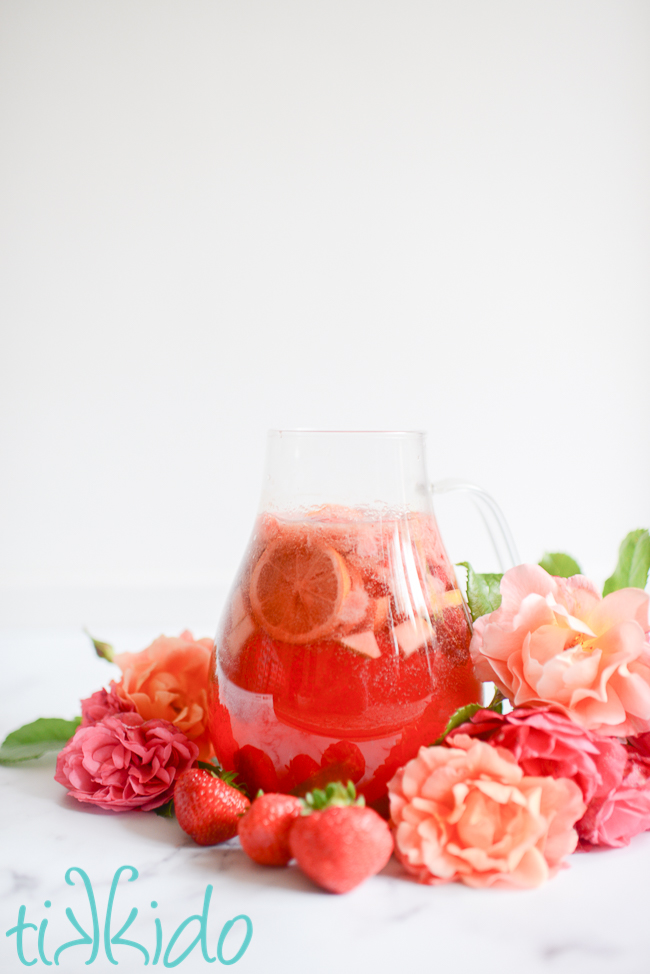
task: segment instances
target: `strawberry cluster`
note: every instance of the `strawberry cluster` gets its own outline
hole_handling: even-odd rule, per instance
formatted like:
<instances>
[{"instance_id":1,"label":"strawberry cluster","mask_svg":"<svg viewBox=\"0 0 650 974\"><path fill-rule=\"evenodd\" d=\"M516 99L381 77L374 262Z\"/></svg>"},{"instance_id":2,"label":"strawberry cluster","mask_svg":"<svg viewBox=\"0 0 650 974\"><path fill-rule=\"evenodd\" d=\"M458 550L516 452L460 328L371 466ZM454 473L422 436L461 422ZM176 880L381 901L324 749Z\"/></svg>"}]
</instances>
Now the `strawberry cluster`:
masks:
<instances>
[{"instance_id":1,"label":"strawberry cluster","mask_svg":"<svg viewBox=\"0 0 650 974\"><path fill-rule=\"evenodd\" d=\"M357 797L353 783L331 783L323 790L315 790L303 799L284 794L260 793L252 803L233 783L220 777L218 772L196 767L178 778L174 795L176 815L182 828L201 845L217 844L238 834L244 852L257 863L268 866L287 866L292 859L313 882L332 893L346 893L380 871L387 863L393 851L393 840L388 824L373 810L365 806L363 797Z\"/></svg>"}]
</instances>

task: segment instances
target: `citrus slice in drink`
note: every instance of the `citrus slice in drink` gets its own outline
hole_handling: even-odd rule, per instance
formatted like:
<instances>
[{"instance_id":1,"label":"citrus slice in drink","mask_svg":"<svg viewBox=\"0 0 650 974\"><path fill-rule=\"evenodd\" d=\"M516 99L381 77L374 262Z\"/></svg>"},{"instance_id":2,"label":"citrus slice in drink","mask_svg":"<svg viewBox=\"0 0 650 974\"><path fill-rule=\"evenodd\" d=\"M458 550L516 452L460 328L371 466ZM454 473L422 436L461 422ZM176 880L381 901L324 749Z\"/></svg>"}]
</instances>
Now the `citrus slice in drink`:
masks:
<instances>
[{"instance_id":1,"label":"citrus slice in drink","mask_svg":"<svg viewBox=\"0 0 650 974\"><path fill-rule=\"evenodd\" d=\"M272 638L286 642L305 644L323 637L332 631L336 624L340 608L351 587L350 576L343 558L334 548L311 538L304 541L294 538L277 540L269 544L257 563L251 578L250 589L251 607L258 622Z\"/></svg>"}]
</instances>

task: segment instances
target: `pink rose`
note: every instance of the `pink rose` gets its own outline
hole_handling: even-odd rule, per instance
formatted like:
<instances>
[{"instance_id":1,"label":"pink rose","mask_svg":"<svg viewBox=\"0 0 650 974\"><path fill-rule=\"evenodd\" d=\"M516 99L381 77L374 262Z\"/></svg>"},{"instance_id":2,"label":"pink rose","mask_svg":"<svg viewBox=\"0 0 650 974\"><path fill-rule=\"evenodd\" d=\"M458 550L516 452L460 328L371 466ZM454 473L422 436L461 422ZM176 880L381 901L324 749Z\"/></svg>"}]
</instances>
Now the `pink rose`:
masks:
<instances>
[{"instance_id":1,"label":"pink rose","mask_svg":"<svg viewBox=\"0 0 650 974\"><path fill-rule=\"evenodd\" d=\"M619 590L601 598L591 582L579 575L566 579L552 577L539 566L521 565L506 572L501 581L502 604L499 609L476 620L470 648L478 678L495 683L514 705L544 702L560 709L584 728L613 736L626 736L650 730L650 644L647 637L649 595L640 589L630 588Z\"/></svg>"},{"instance_id":2,"label":"pink rose","mask_svg":"<svg viewBox=\"0 0 650 974\"><path fill-rule=\"evenodd\" d=\"M597 846L622 847L628 845L632 837L650 828L650 757L643 753L643 742L641 750L636 750L634 746L627 748L627 761L621 781L604 797L592 802L578 828L582 847Z\"/></svg>"},{"instance_id":3,"label":"pink rose","mask_svg":"<svg viewBox=\"0 0 650 974\"><path fill-rule=\"evenodd\" d=\"M201 760L209 761L214 753L208 730L208 695L210 660L214 642L208 638L195 640L189 630L176 637L159 636L149 647L138 653L117 654L113 659L123 672L122 680L116 685L116 692L123 701L132 703L144 719L160 718L173 724L198 746Z\"/></svg>"},{"instance_id":4,"label":"pink rose","mask_svg":"<svg viewBox=\"0 0 650 974\"><path fill-rule=\"evenodd\" d=\"M112 680L109 690L103 689L95 692L88 698L81 700L82 721L80 727L90 726L100 721L106 716L124 712L136 712L135 705L129 700L122 700L116 691L116 683Z\"/></svg>"},{"instance_id":5,"label":"pink rose","mask_svg":"<svg viewBox=\"0 0 650 974\"><path fill-rule=\"evenodd\" d=\"M538 886L560 869L565 856L574 851L578 839L573 825L584 813L585 808L578 786L570 780L525 776L510 752L458 733L450 742L451 746L421 748L417 757L406 764L389 783L391 819L394 826L396 854L407 870L422 883L433 884L456 880L473 887L502 886L530 888Z\"/></svg>"},{"instance_id":6,"label":"pink rose","mask_svg":"<svg viewBox=\"0 0 650 974\"><path fill-rule=\"evenodd\" d=\"M628 757L626 749L619 741L597 735L585 730L563 714L551 711L545 707L533 708L518 708L503 716L490 710L479 710L470 721L459 726L450 736L461 733L487 741L494 746L504 747L511 752L525 775L573 779L581 790L585 804L603 798L621 782Z\"/></svg>"},{"instance_id":7,"label":"pink rose","mask_svg":"<svg viewBox=\"0 0 650 974\"><path fill-rule=\"evenodd\" d=\"M644 733L637 736L630 737L628 742L632 750L643 757L650 758L650 733Z\"/></svg>"},{"instance_id":8,"label":"pink rose","mask_svg":"<svg viewBox=\"0 0 650 974\"><path fill-rule=\"evenodd\" d=\"M163 804L171 798L177 777L196 762L199 748L168 722L160 719L145 721L136 713L120 713L106 716L97 723L79 728L58 756L55 779L69 790L70 795L80 801L89 802L109 811L150 810Z\"/></svg>"}]
</instances>

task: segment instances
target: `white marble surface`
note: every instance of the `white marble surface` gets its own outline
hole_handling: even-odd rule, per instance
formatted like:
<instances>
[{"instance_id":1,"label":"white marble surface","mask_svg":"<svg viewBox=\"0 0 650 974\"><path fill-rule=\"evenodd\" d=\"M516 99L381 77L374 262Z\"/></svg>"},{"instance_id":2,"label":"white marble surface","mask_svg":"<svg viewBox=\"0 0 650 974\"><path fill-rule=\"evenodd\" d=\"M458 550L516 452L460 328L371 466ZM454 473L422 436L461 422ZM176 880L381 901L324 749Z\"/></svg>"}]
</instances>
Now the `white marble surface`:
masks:
<instances>
[{"instance_id":1,"label":"white marble surface","mask_svg":"<svg viewBox=\"0 0 650 974\"><path fill-rule=\"evenodd\" d=\"M25 970L16 954L16 938L4 935L16 922L20 905L27 906L26 921L50 920L44 938L45 956L51 960L56 947L78 936L64 914L69 906L83 927L90 929L90 910L82 885L66 886L65 871L74 866L84 869L93 884L101 933L112 876L120 865L136 866L140 877L128 885L123 874L115 900L113 934L124 923L133 906L140 912L124 937L138 941L153 954L155 946L155 915L161 919L164 945L183 919L202 910L206 885L214 886L208 921L208 946L212 957L224 922L241 913L251 918L254 933L246 953L231 969L244 972L386 971L467 972L473 969L490 974L510 969L520 974L644 974L650 970L650 929L646 920L650 877L650 833L636 838L628 849L571 857L571 866L543 888L531 892L475 891L455 884L428 889L407 881L393 861L382 873L346 896L331 896L317 889L296 869L266 870L251 863L234 841L212 849L200 849L171 821L144 813L110 814L79 805L53 780L54 756L27 765L0 768L0 969L4 974ZM78 700L109 680L114 668L93 657L83 636L76 631L3 631L0 641L2 703L0 734L39 716L74 716ZM98 958L87 968L90 946L74 946L59 956L60 971L113 971L100 942ZM141 648L157 633L145 630L102 632L123 650ZM114 946L114 956L123 971L141 970L144 955L129 946ZM221 969L221 964L207 965L198 946L177 968L184 973ZM35 930L25 934L26 959L38 957ZM225 944L224 957L229 958L238 947L236 927ZM187 944L200 925L195 922L187 929ZM40 959L32 969L45 968Z\"/></svg>"}]
</instances>

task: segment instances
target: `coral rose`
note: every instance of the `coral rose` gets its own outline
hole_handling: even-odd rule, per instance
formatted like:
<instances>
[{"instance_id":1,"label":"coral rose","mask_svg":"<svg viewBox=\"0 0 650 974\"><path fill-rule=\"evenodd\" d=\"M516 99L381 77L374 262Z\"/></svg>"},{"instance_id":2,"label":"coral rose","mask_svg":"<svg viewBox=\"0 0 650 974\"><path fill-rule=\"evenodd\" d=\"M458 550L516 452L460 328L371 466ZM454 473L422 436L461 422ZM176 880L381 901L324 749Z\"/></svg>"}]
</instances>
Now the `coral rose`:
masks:
<instances>
[{"instance_id":1,"label":"coral rose","mask_svg":"<svg viewBox=\"0 0 650 974\"><path fill-rule=\"evenodd\" d=\"M81 700L82 721L80 726L84 727L94 725L105 717L116 713L136 711L135 705L128 699L124 700L117 694L115 681L111 681L110 690L102 689L95 692L88 698Z\"/></svg>"},{"instance_id":2,"label":"coral rose","mask_svg":"<svg viewBox=\"0 0 650 974\"><path fill-rule=\"evenodd\" d=\"M510 752L464 735L456 735L447 747L421 748L417 757L406 764L389 783L390 810L395 832L396 854L407 870L422 883L433 884L456 880L473 887L502 886L529 888L538 886L558 871L565 856L575 849L578 838L573 826L585 811L580 790L574 782L561 778L525 776Z\"/></svg>"},{"instance_id":3,"label":"coral rose","mask_svg":"<svg viewBox=\"0 0 650 974\"><path fill-rule=\"evenodd\" d=\"M121 700L133 703L138 713L146 720L157 718L169 721L199 746L199 758L208 762L214 753L208 732L208 696L209 666L213 643L210 638L195 640L189 631L185 631L177 638L161 636L142 652L117 654L113 659L123 672L122 680L116 685L116 691Z\"/></svg>"},{"instance_id":4,"label":"coral rose","mask_svg":"<svg viewBox=\"0 0 650 974\"><path fill-rule=\"evenodd\" d=\"M555 778L568 778L574 781L581 790L587 809L585 815L575 826L579 836L594 845L611 845L606 831L594 829L592 823L594 814L614 795L621 786L629 759L628 749L619 741L589 732L564 715L539 706L539 708L518 708L503 716L490 710L481 710L450 734L448 741L456 734L465 734L486 741L493 746L503 747L510 751L525 775L549 775ZM648 827L640 821L636 833ZM629 821L627 830L629 834L632 826Z\"/></svg>"},{"instance_id":5,"label":"coral rose","mask_svg":"<svg viewBox=\"0 0 650 974\"><path fill-rule=\"evenodd\" d=\"M501 608L476 620L470 649L479 679L494 682L513 704L548 703L561 710L583 727L606 735L625 736L650 730L650 644L647 637L649 595L640 589L621 589L601 598L591 582L579 575L566 579L551 576L539 566L521 565L506 572L501 581Z\"/></svg>"},{"instance_id":6,"label":"coral rose","mask_svg":"<svg viewBox=\"0 0 650 974\"><path fill-rule=\"evenodd\" d=\"M110 811L150 810L163 804L171 798L177 777L196 762L198 747L167 721L156 719L145 721L136 713L120 713L107 716L95 724L78 728L75 734L58 755L55 780L66 787L72 797Z\"/></svg>"}]
</instances>

